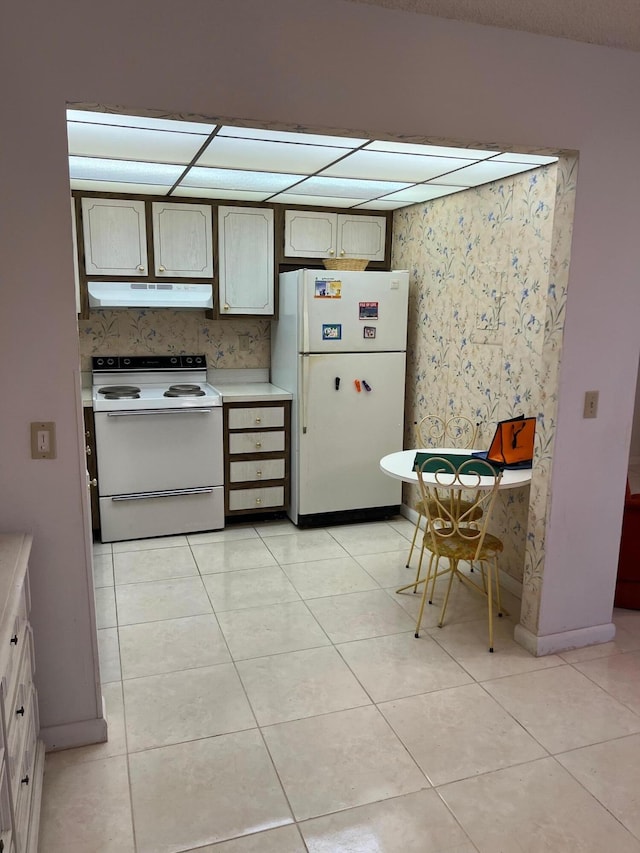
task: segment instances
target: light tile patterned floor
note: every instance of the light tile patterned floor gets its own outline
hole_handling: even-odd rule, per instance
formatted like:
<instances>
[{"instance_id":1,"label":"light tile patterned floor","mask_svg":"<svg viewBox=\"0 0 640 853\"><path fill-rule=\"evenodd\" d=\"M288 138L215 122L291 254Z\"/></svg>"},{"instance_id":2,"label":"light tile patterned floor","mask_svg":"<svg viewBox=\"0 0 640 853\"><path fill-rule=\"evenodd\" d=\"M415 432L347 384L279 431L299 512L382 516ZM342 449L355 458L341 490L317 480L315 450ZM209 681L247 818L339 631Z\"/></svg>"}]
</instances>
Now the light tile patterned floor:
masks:
<instances>
[{"instance_id":1,"label":"light tile patterned floor","mask_svg":"<svg viewBox=\"0 0 640 853\"><path fill-rule=\"evenodd\" d=\"M640 853L640 612L614 611L618 635L609 643L536 660L513 641L513 621L497 621L494 655L487 652L486 604L460 584L454 586L446 625L437 629L437 608L427 608L420 640L413 637L418 597L393 591L413 576L404 566L413 527L399 519L300 532L286 521L238 526L219 532L95 546L95 574L102 681L110 732L110 742L46 756L39 853L416 853Z\"/></svg>"}]
</instances>

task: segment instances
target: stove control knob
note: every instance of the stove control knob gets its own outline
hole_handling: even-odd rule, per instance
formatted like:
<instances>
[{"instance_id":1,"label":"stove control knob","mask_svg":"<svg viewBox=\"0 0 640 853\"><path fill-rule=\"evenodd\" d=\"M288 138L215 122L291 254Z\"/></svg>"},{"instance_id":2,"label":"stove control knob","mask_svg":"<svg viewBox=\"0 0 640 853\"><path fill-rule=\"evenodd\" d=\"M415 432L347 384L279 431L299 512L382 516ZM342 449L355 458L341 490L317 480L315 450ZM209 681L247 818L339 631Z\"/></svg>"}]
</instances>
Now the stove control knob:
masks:
<instances>
[{"instance_id":1,"label":"stove control knob","mask_svg":"<svg viewBox=\"0 0 640 853\"><path fill-rule=\"evenodd\" d=\"M176 364L178 360L177 359L176 357L172 357L170 360L171 364Z\"/></svg>"},{"instance_id":2,"label":"stove control knob","mask_svg":"<svg viewBox=\"0 0 640 853\"><path fill-rule=\"evenodd\" d=\"M127 365L129 365L131 363L131 359L129 358L125 358L124 360L124 364Z\"/></svg>"},{"instance_id":3,"label":"stove control knob","mask_svg":"<svg viewBox=\"0 0 640 853\"><path fill-rule=\"evenodd\" d=\"M98 366L102 366L104 363L104 359L102 358L98 358L96 363L97 363Z\"/></svg>"},{"instance_id":4,"label":"stove control knob","mask_svg":"<svg viewBox=\"0 0 640 853\"><path fill-rule=\"evenodd\" d=\"M196 357L195 360L196 363L198 364L202 363L202 358L200 357Z\"/></svg>"},{"instance_id":5,"label":"stove control knob","mask_svg":"<svg viewBox=\"0 0 640 853\"><path fill-rule=\"evenodd\" d=\"M191 364L193 361L194 360L190 357L188 357L187 356L186 361L187 364Z\"/></svg>"},{"instance_id":6,"label":"stove control knob","mask_svg":"<svg viewBox=\"0 0 640 853\"><path fill-rule=\"evenodd\" d=\"M107 364L110 366L114 364L115 363L113 358L109 358L108 360L107 358Z\"/></svg>"}]
</instances>

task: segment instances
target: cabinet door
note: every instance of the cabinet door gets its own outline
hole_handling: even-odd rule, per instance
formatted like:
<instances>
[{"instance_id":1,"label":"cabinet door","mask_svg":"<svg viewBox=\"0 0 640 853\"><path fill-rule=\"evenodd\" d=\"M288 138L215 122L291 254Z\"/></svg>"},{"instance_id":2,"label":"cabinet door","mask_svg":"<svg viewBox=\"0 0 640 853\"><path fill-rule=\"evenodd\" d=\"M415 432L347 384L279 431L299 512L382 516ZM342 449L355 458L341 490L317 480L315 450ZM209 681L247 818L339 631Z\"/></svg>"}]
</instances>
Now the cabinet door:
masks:
<instances>
[{"instance_id":1,"label":"cabinet door","mask_svg":"<svg viewBox=\"0 0 640 853\"><path fill-rule=\"evenodd\" d=\"M284 256L289 257L321 258L335 256L337 232L338 214L326 211L285 210L285 221Z\"/></svg>"},{"instance_id":2,"label":"cabinet door","mask_svg":"<svg viewBox=\"0 0 640 853\"><path fill-rule=\"evenodd\" d=\"M386 222L385 217L367 216L358 216L346 214L337 214L338 226L337 253L338 257L351 257L366 258L371 261L385 261L385 244Z\"/></svg>"},{"instance_id":3,"label":"cabinet door","mask_svg":"<svg viewBox=\"0 0 640 853\"><path fill-rule=\"evenodd\" d=\"M207 205L152 202L152 212L155 274L159 277L196 277L211 278L213 274L212 221L211 207Z\"/></svg>"},{"instance_id":4,"label":"cabinet door","mask_svg":"<svg viewBox=\"0 0 640 853\"><path fill-rule=\"evenodd\" d=\"M274 215L271 209L221 206L218 210L219 254L219 312L221 316L246 314L272 316L274 312Z\"/></svg>"},{"instance_id":5,"label":"cabinet door","mask_svg":"<svg viewBox=\"0 0 640 853\"><path fill-rule=\"evenodd\" d=\"M146 276L148 271L145 214L145 206L143 201L99 198L82 198L82 205L85 257L85 267L87 275L116 276Z\"/></svg>"}]
</instances>

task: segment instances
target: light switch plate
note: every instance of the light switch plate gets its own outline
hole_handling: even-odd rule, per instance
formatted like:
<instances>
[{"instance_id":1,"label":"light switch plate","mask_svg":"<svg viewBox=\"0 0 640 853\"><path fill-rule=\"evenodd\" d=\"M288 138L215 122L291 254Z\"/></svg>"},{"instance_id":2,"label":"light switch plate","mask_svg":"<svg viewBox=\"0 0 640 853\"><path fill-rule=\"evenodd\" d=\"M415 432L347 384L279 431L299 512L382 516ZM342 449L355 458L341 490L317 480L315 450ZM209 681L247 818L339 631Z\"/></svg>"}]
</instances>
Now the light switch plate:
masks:
<instances>
[{"instance_id":1,"label":"light switch plate","mask_svg":"<svg viewBox=\"0 0 640 853\"><path fill-rule=\"evenodd\" d=\"M31 459L56 459L55 422L31 422Z\"/></svg>"},{"instance_id":2,"label":"light switch plate","mask_svg":"<svg viewBox=\"0 0 640 853\"><path fill-rule=\"evenodd\" d=\"M597 416L598 403L599 391L595 390L585 392L584 405L583 418L596 418Z\"/></svg>"}]
</instances>

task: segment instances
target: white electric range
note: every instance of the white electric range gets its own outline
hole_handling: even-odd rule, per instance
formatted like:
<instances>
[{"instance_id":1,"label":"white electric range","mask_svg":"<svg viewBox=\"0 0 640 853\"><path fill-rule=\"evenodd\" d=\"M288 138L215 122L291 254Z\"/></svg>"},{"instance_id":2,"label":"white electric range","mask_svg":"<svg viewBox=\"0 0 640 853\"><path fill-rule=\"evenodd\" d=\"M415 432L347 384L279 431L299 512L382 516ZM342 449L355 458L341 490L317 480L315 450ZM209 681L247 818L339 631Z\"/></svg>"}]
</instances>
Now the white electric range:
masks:
<instances>
[{"instance_id":1,"label":"white electric range","mask_svg":"<svg viewBox=\"0 0 640 853\"><path fill-rule=\"evenodd\" d=\"M102 542L106 542L224 528L224 489L222 399L217 390L207 382L206 359L205 355L168 355L164 356L97 356L92 359L93 400Z\"/></svg>"}]
</instances>

